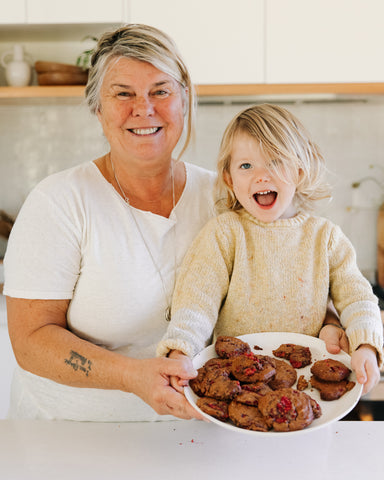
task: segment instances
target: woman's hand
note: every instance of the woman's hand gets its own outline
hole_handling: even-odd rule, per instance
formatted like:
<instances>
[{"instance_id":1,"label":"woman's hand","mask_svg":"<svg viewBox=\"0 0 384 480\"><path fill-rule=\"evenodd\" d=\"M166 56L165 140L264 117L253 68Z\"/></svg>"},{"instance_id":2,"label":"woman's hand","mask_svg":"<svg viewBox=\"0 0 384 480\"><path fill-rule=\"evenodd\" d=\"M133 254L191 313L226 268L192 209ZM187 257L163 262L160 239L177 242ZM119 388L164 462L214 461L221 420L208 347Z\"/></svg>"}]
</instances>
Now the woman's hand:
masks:
<instances>
[{"instance_id":1,"label":"woman's hand","mask_svg":"<svg viewBox=\"0 0 384 480\"><path fill-rule=\"evenodd\" d=\"M171 384L171 377L176 377L187 380L196 377L197 373L188 357L182 356L185 358L172 359L174 358L160 358L137 360L131 360L137 364L133 366L135 373L135 379L133 379L132 371L127 372L129 386L128 390L137 395L154 409L159 415L171 415L183 419L190 419L195 418L203 421L203 416L198 413L188 402L183 394L176 390Z\"/></svg>"},{"instance_id":2,"label":"woman's hand","mask_svg":"<svg viewBox=\"0 0 384 480\"><path fill-rule=\"evenodd\" d=\"M363 395L369 392L380 380L380 372L377 361L377 353L374 347L365 344L360 346L357 350L352 353L351 358L351 368L355 371L358 383L363 384Z\"/></svg>"},{"instance_id":3,"label":"woman's hand","mask_svg":"<svg viewBox=\"0 0 384 480\"><path fill-rule=\"evenodd\" d=\"M319 338L325 342L327 351L332 354L337 354L342 350L348 353L349 351L349 342L344 330L338 326L331 324L327 324L322 327L319 334Z\"/></svg>"}]
</instances>

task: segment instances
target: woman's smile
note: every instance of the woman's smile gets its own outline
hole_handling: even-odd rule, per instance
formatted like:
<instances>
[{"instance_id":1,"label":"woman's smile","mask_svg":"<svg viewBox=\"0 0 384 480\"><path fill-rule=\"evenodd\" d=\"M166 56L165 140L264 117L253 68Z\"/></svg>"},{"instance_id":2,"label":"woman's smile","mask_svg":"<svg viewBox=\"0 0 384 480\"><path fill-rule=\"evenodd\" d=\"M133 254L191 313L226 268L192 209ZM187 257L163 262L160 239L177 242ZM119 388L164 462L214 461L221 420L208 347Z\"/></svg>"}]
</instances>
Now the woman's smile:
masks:
<instances>
[{"instance_id":1,"label":"woman's smile","mask_svg":"<svg viewBox=\"0 0 384 480\"><path fill-rule=\"evenodd\" d=\"M159 70L151 64L130 58L121 58L117 61L112 61L104 77L100 100L101 107L97 114L103 128L104 133L110 143L112 155L130 156L131 161L136 160L140 162L147 160L162 161L169 160L183 130L185 100L184 91L180 84L171 76Z\"/></svg>"}]
</instances>

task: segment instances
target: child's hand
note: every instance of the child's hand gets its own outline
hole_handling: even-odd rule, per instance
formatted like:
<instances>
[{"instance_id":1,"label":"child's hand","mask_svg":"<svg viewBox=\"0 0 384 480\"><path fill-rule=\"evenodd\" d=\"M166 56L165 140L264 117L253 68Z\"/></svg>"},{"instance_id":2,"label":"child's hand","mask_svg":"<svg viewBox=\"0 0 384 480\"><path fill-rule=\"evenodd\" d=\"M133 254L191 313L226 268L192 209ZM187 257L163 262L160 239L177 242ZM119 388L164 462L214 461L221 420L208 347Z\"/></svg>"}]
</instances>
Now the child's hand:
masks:
<instances>
[{"instance_id":1,"label":"child's hand","mask_svg":"<svg viewBox=\"0 0 384 480\"><path fill-rule=\"evenodd\" d=\"M349 344L348 339L343 329L338 327L331 323L323 326L319 334L319 338L325 342L328 353L337 354L342 350L348 353L349 349Z\"/></svg>"},{"instance_id":2,"label":"child's hand","mask_svg":"<svg viewBox=\"0 0 384 480\"><path fill-rule=\"evenodd\" d=\"M357 350L352 353L351 360L351 368L355 371L358 383L364 385L362 395L366 394L379 382L380 376L380 372L377 361L377 353L374 347L366 344L360 346Z\"/></svg>"},{"instance_id":3,"label":"child's hand","mask_svg":"<svg viewBox=\"0 0 384 480\"><path fill-rule=\"evenodd\" d=\"M188 385L188 379L183 379L179 377L174 376L170 376L170 383L173 388L180 393L183 393L183 388ZM174 359L183 360L183 362L190 362L191 367L193 368L192 362L188 356L187 356L181 352L176 350L174 350L167 356L170 358Z\"/></svg>"}]
</instances>

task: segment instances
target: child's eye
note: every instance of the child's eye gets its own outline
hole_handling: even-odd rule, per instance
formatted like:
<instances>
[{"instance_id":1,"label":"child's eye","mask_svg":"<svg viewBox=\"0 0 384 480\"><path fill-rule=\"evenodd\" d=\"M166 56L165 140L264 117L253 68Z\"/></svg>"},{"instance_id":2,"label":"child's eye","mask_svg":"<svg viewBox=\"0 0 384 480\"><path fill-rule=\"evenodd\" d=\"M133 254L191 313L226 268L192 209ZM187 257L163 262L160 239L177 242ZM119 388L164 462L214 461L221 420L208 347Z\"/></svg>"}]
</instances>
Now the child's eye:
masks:
<instances>
[{"instance_id":1,"label":"child's eye","mask_svg":"<svg viewBox=\"0 0 384 480\"><path fill-rule=\"evenodd\" d=\"M249 169L251 168L251 164L249 163L243 163L240 165L240 169Z\"/></svg>"}]
</instances>

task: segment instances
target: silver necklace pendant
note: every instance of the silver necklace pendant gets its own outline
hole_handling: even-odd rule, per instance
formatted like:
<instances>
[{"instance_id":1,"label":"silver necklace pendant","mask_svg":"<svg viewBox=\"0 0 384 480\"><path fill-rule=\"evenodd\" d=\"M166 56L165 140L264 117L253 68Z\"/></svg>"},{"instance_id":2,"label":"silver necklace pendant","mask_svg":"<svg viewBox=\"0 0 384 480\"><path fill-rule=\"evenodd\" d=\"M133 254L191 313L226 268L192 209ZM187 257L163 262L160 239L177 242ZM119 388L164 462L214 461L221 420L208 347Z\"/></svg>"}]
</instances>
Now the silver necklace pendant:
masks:
<instances>
[{"instance_id":1,"label":"silver necklace pendant","mask_svg":"<svg viewBox=\"0 0 384 480\"><path fill-rule=\"evenodd\" d=\"M169 305L164 312L165 320L168 322L170 322L171 318L171 309Z\"/></svg>"}]
</instances>

